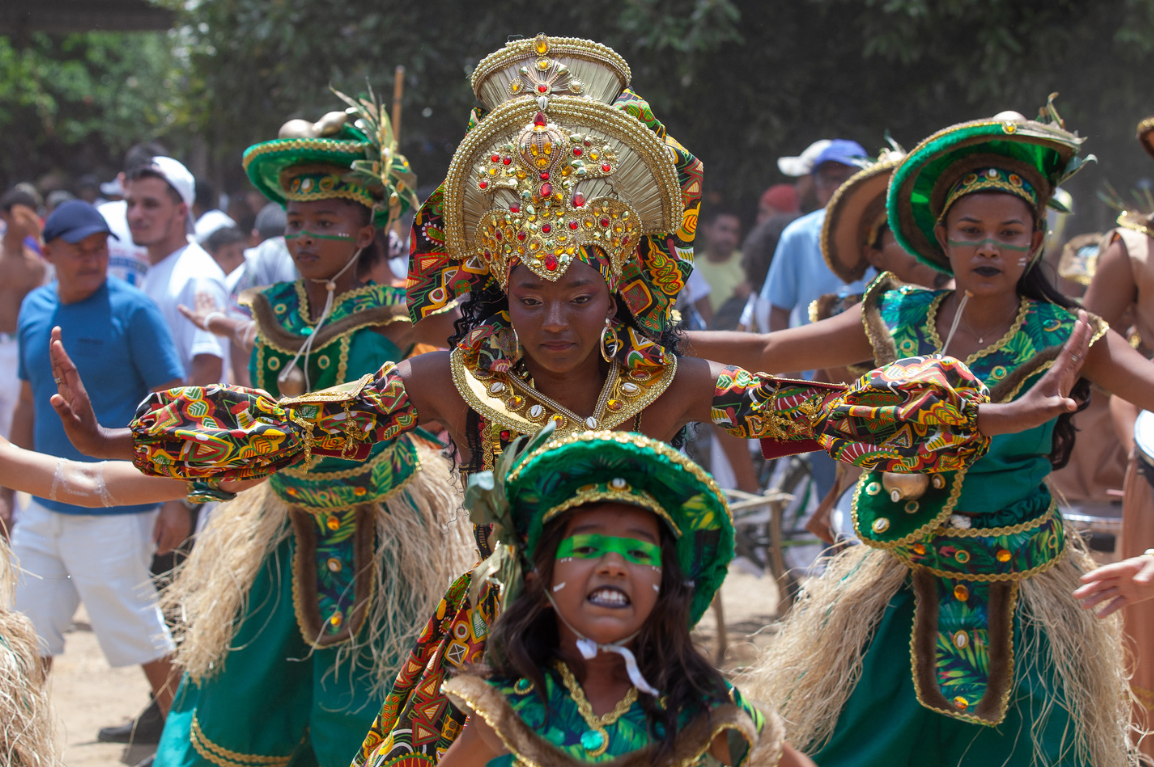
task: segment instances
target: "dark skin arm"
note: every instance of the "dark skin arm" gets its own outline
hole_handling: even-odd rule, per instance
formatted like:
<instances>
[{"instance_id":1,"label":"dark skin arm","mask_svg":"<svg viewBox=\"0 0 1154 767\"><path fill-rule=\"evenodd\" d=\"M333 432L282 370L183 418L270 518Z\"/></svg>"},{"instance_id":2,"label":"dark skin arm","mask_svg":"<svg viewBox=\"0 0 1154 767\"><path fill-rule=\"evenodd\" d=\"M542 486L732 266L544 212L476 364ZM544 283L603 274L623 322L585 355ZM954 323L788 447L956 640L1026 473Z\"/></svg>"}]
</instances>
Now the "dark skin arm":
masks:
<instances>
[{"instance_id":1,"label":"dark skin arm","mask_svg":"<svg viewBox=\"0 0 1154 767\"><path fill-rule=\"evenodd\" d=\"M861 309L859 304L838 315L822 321L761 335L731 331L692 331L687 334L690 345L688 353L708 359L720 360L752 371L778 373L789 370L807 370L839 367L872 359L873 352L863 328Z\"/></svg>"},{"instance_id":2,"label":"dark skin arm","mask_svg":"<svg viewBox=\"0 0 1154 767\"><path fill-rule=\"evenodd\" d=\"M1083 304L1087 310L1096 314L1113 327L1117 326L1126 310L1137 301L1137 290L1129 257L1124 241L1118 238L1100 255L1095 275L1083 299Z\"/></svg>"}]
</instances>

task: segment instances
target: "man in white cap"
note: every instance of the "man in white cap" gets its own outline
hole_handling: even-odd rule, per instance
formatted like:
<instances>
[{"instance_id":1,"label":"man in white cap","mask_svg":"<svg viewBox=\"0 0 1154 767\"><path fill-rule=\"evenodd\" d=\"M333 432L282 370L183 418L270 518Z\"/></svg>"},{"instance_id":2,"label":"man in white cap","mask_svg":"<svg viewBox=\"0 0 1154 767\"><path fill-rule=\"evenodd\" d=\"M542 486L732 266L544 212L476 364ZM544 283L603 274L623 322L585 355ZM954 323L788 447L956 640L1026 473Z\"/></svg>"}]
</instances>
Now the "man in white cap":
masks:
<instances>
[{"instance_id":1,"label":"man in white cap","mask_svg":"<svg viewBox=\"0 0 1154 767\"><path fill-rule=\"evenodd\" d=\"M165 318L176 344L180 361L186 372L186 385L202 385L225 382L227 349L222 341L210 333L200 330L177 310L177 305L194 306L196 293L203 292L212 295L218 306L226 306L225 274L208 253L187 237L192 231L191 209L195 193L195 183L192 175L183 164L169 157L158 156L128 172L125 184L126 215L133 242L147 249L150 267L140 288L157 304Z\"/></svg>"},{"instance_id":2,"label":"man in white cap","mask_svg":"<svg viewBox=\"0 0 1154 767\"><path fill-rule=\"evenodd\" d=\"M831 140L824 139L813 142L798 156L780 157L777 162L780 172L785 175L797 179L794 186L802 211L810 211L820 206L815 193L814 183L812 174L817 158L829 147Z\"/></svg>"}]
</instances>

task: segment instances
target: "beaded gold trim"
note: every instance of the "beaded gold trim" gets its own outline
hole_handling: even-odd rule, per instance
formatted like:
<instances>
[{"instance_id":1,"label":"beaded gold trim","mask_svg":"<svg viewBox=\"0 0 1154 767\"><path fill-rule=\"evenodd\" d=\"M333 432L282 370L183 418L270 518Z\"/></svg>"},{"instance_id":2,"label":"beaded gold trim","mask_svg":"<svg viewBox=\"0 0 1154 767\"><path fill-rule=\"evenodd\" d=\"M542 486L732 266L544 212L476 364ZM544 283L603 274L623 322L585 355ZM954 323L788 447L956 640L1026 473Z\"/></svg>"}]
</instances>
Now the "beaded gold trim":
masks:
<instances>
[{"instance_id":1,"label":"beaded gold trim","mask_svg":"<svg viewBox=\"0 0 1154 767\"><path fill-rule=\"evenodd\" d=\"M948 498L941 511L926 523L900 539L885 542L872 540L865 536L861 536L862 543L873 548L891 550L912 542L927 535L927 531L938 528L953 512L960 497L964 479L969 467L958 470L955 474ZM868 471L862 473L857 482L854 493L852 504L852 520L855 531L860 529L859 524L858 510L860 497L873 472Z\"/></svg>"},{"instance_id":2,"label":"beaded gold trim","mask_svg":"<svg viewBox=\"0 0 1154 767\"><path fill-rule=\"evenodd\" d=\"M1018 312L1008 331L997 341L993 344L975 352L965 359L964 362L968 367L979 359L997 352L1006 346L1020 330L1028 311L1030 301L1025 296L1021 296ZM955 291L941 293L933 299L927 312L926 327L928 337L938 353L942 353L943 343L936 329L936 318L941 305L945 298Z\"/></svg>"},{"instance_id":3,"label":"beaded gold trim","mask_svg":"<svg viewBox=\"0 0 1154 767\"><path fill-rule=\"evenodd\" d=\"M655 451L664 459L675 464L687 472L706 487L714 496L732 523L732 515L724 495L712 477L694 462L665 443L658 442L642 435L629 432L605 431L587 431L553 438L521 460L506 479L507 483L515 482L527 466L531 465L536 458L545 453L568 444L597 440L612 441L624 444L630 444Z\"/></svg>"},{"instance_id":4,"label":"beaded gold trim","mask_svg":"<svg viewBox=\"0 0 1154 767\"><path fill-rule=\"evenodd\" d=\"M471 76L470 83L476 96L481 99L481 87L485 79L518 61L535 61L545 55L552 58L565 57L586 59L606 64L621 80L622 88L627 87L631 80L631 70L626 60L609 47L594 41L578 38L564 38L540 36L536 38L527 38L506 43L505 47L487 56L478 63ZM538 49L542 37L545 41L545 50Z\"/></svg>"},{"instance_id":5,"label":"beaded gold trim","mask_svg":"<svg viewBox=\"0 0 1154 767\"><path fill-rule=\"evenodd\" d=\"M911 665L911 676L916 698L922 707L953 718L988 727L999 724L1003 721L1011 695L1017 687L1015 684L1007 684L999 705L1002 718L995 722L991 722L973 715L963 713L957 710L942 709L929 704L923 699L918 681L918 662L916 648L916 620L915 626L911 631L909 646ZM1013 681L1015 660L1015 633L1012 622L1008 640L1008 659L1007 678ZM1011 587L1010 603L1008 608L1011 618L1016 610L1019 593L1018 585L1014 583Z\"/></svg>"},{"instance_id":6,"label":"beaded gold trim","mask_svg":"<svg viewBox=\"0 0 1154 767\"><path fill-rule=\"evenodd\" d=\"M573 508L599 502L618 502L647 509L663 519L670 526L676 537L680 538L682 533L679 527L668 513L649 493L638 490L626 491L596 487L588 490L579 489L575 496L548 510L542 518L542 525Z\"/></svg>"},{"instance_id":7,"label":"beaded gold trim","mask_svg":"<svg viewBox=\"0 0 1154 767\"><path fill-rule=\"evenodd\" d=\"M948 527L936 531L935 535L946 537L994 537L1018 534L1039 527L1055 516L1057 509L1057 499L1051 495L1051 501L1047 511L1035 519L1015 525L991 528L971 528L967 529Z\"/></svg>"},{"instance_id":8,"label":"beaded gold trim","mask_svg":"<svg viewBox=\"0 0 1154 767\"><path fill-rule=\"evenodd\" d=\"M364 157L369 143L356 143L320 138L299 138L258 144L246 151L242 159L243 168L247 172L248 167L255 158L268 154L295 154L301 151L315 150L330 153L346 154L352 157Z\"/></svg>"},{"instance_id":9,"label":"beaded gold trim","mask_svg":"<svg viewBox=\"0 0 1154 767\"><path fill-rule=\"evenodd\" d=\"M244 754L226 749L211 741L205 734L199 723L197 715L194 710L190 732L190 740L194 748L201 756L219 767L254 767L261 765L272 767L279 767L289 764L293 755L278 757ZM302 739L303 743L308 731Z\"/></svg>"},{"instance_id":10,"label":"beaded gold trim","mask_svg":"<svg viewBox=\"0 0 1154 767\"><path fill-rule=\"evenodd\" d=\"M912 564L896 554L893 555L909 569L928 572L938 577L949 580L992 583L993 582L1015 582L1033 577L1055 566L1068 549L1066 539L1063 538L1062 550L1052 559L1026 571L1006 573L988 574L983 573L977 574L942 570L918 564Z\"/></svg>"},{"instance_id":11,"label":"beaded gold trim","mask_svg":"<svg viewBox=\"0 0 1154 767\"><path fill-rule=\"evenodd\" d=\"M526 401L515 408L510 404L515 396L519 396L504 375L498 375L485 379L477 378L475 371L469 370L461 349L454 349L450 356L452 378L458 391L469 406L491 423L497 423L520 434L535 434L545 423L560 415L559 434L588 430L588 426L583 422L574 422L563 414L558 413L544 401L536 402L544 409L539 418L529 418L530 404ZM653 402L666 390L676 374L677 358L670 356L660 375L651 375L647 380L637 380L629 371L621 370L609 398L623 403L618 411L606 411L598 424L598 429L612 429L626 422ZM636 385L639 391L631 396L621 393L625 383ZM491 393L490 387L497 383L504 383L503 392Z\"/></svg>"},{"instance_id":12,"label":"beaded gold trim","mask_svg":"<svg viewBox=\"0 0 1154 767\"><path fill-rule=\"evenodd\" d=\"M1144 234L1149 237L1154 238L1154 230L1149 223L1150 219L1140 214L1137 215L1128 211L1124 211L1117 218L1116 223L1121 227Z\"/></svg>"}]
</instances>

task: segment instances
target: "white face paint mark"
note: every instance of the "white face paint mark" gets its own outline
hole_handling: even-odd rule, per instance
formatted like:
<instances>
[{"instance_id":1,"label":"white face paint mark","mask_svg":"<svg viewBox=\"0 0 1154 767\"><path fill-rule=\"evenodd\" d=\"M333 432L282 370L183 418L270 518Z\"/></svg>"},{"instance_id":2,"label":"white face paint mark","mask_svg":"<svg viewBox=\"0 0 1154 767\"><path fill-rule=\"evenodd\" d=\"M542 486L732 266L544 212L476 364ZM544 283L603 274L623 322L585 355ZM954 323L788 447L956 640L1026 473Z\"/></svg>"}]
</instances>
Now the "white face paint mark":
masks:
<instances>
[{"instance_id":1,"label":"white face paint mark","mask_svg":"<svg viewBox=\"0 0 1154 767\"><path fill-rule=\"evenodd\" d=\"M553 592L555 593L559 591L565 587L566 584L567 583L563 582L553 587Z\"/></svg>"}]
</instances>

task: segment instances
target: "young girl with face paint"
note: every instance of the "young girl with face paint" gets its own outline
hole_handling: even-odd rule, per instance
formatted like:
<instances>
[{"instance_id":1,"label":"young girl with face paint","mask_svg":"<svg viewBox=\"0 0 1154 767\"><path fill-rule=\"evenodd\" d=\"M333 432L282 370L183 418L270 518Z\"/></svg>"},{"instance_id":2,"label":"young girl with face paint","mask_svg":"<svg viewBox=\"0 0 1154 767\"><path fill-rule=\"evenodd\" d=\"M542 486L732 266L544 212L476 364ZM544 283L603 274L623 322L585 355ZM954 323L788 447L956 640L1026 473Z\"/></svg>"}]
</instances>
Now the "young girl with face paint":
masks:
<instances>
[{"instance_id":1,"label":"young girl with face paint","mask_svg":"<svg viewBox=\"0 0 1154 767\"><path fill-rule=\"evenodd\" d=\"M757 692L778 702L792 738L821 765L1024 764L1121 765L1131 763L1127 674L1117 623L1097 621L1070 596L1094 565L1077 534L1067 530L1044 479L1067 460L1075 436L1067 413L1024 432L994 437L989 452L967 468L915 478L865 471L854 495L853 526L862 543L839 555L794 608L758 671ZM862 304L830 320L756 339L697 334L694 351L760 369L825 366L868 360L874 365L911 354L957 355L986 383L993 401L1013 406L1041 386L1086 396L1089 380L1145 408L1154 408L1154 366L1131 348L1126 340L1053 289L1038 262L1045 234L1045 210L1058 184L1078 168L1081 138L1067 132L1049 105L1034 122L1012 112L939 131L918 146L895 171L888 189L888 221L900 244L927 264L953 275L957 290L934 291L899 285L885 274L871 285Z\"/></svg>"},{"instance_id":2,"label":"young girl with face paint","mask_svg":"<svg viewBox=\"0 0 1154 767\"><path fill-rule=\"evenodd\" d=\"M780 741L780 719L748 702L695 650L689 633L722 581L733 548L732 525L724 499L707 474L668 446L636 435L590 432L562 438L538 437L500 465L498 477L475 476L472 485L501 486L506 504L492 491L471 490L466 504L497 521L503 531L500 545L518 565L505 569L501 586L510 603L493 627L486 664L470 668L444 685L451 700L470 716L462 735L440 760L442 767L495 767L517 763L575 765L614 759L641 765L811 765Z\"/></svg>"}]
</instances>

